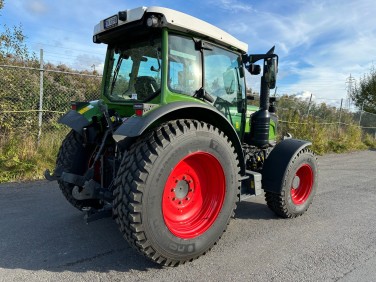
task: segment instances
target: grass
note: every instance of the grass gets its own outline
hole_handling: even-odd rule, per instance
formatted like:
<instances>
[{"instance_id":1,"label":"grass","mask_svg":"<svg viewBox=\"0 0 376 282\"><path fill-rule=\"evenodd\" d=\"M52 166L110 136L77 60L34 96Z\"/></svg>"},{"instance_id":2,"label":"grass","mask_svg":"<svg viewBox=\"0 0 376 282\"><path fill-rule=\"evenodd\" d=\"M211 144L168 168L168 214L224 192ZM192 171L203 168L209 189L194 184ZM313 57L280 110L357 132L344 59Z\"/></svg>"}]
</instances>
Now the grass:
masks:
<instances>
[{"instance_id":1,"label":"grass","mask_svg":"<svg viewBox=\"0 0 376 282\"><path fill-rule=\"evenodd\" d=\"M21 135L9 134L0 136L0 183L6 182L43 179L43 173L46 168L54 169L57 153L62 140L67 133L66 129L43 134L42 135L38 146L37 143L37 136L30 134L25 134Z\"/></svg>"}]
</instances>

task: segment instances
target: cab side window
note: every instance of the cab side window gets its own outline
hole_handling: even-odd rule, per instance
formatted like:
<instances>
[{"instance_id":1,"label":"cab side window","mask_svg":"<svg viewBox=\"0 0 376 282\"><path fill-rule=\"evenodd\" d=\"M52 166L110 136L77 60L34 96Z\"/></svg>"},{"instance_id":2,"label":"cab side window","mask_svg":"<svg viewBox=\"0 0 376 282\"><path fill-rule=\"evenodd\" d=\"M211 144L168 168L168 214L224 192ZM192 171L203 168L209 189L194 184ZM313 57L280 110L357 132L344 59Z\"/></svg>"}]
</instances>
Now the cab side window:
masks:
<instances>
[{"instance_id":1,"label":"cab side window","mask_svg":"<svg viewBox=\"0 0 376 282\"><path fill-rule=\"evenodd\" d=\"M185 94L193 96L197 90L201 88L202 84L201 67L201 53L195 49L195 45L193 39L176 35L169 35L169 57L168 85L169 89L177 93Z\"/></svg>"},{"instance_id":2,"label":"cab side window","mask_svg":"<svg viewBox=\"0 0 376 282\"><path fill-rule=\"evenodd\" d=\"M230 104L236 104L238 100L241 100L245 94L244 84L244 80L240 78L240 69L242 66L240 62L239 55L218 47L216 46L212 46L212 50L205 50L204 55L204 65L205 89L214 99L218 98L226 101Z\"/></svg>"}]
</instances>

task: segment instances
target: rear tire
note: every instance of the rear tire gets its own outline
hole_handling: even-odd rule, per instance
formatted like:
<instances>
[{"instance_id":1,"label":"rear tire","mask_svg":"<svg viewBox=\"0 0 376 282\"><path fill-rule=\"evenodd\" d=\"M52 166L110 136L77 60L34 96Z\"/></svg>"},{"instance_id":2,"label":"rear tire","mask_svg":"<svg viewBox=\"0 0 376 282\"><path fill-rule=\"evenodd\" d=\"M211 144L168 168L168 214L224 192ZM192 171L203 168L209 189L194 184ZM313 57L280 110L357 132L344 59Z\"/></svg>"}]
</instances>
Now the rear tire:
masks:
<instances>
[{"instance_id":1,"label":"rear tire","mask_svg":"<svg viewBox=\"0 0 376 282\"><path fill-rule=\"evenodd\" d=\"M114 194L113 213L121 231L128 242L145 256L155 262L167 266L174 266L195 259L209 251L219 239L227 226L236 206L236 199L239 192L239 164L235 150L232 144L224 134L216 128L208 124L194 120L176 120L164 124L144 136L130 148L129 152L125 155L118 172Z\"/></svg>"},{"instance_id":2,"label":"rear tire","mask_svg":"<svg viewBox=\"0 0 376 282\"><path fill-rule=\"evenodd\" d=\"M84 147L82 138L79 134L72 130L68 134L62 143L57 157L56 166L62 166L64 172L73 173L79 175L84 175L87 170L89 166L89 159L90 159L94 149L88 146ZM76 208L80 210L91 207L97 208L101 208L103 206L99 200L76 200L72 195L72 191L75 185L59 180L58 179L59 186L63 194L70 204Z\"/></svg>"},{"instance_id":3,"label":"rear tire","mask_svg":"<svg viewBox=\"0 0 376 282\"><path fill-rule=\"evenodd\" d=\"M290 161L281 184L282 189L279 193L265 192L265 197L268 207L278 215L284 218L294 218L299 216L306 212L312 202L317 189L317 185L318 179L317 180L318 171L317 158L311 150L305 148L298 152L298 154Z\"/></svg>"}]
</instances>

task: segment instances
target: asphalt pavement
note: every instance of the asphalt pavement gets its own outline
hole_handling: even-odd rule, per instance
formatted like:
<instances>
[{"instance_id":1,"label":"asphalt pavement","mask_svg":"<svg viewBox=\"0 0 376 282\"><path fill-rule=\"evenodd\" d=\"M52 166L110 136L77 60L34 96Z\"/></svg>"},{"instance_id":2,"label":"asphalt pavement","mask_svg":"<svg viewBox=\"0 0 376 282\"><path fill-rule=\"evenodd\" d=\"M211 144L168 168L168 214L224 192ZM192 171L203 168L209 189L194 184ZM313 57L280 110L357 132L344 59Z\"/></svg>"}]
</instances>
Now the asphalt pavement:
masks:
<instances>
[{"instance_id":1,"label":"asphalt pavement","mask_svg":"<svg viewBox=\"0 0 376 282\"><path fill-rule=\"evenodd\" d=\"M231 221L227 231L212 251L197 260L175 268L164 268L150 262L127 245L118 230L115 222L108 218L86 224L82 213L70 206L63 197L55 182L40 181L21 183L0 184L0 281L177 281L376 281L376 151L364 151L351 153L319 157L320 173L318 192L310 209L301 217L287 220L278 218L268 209L262 196L239 203L236 213L236 218Z\"/></svg>"}]
</instances>

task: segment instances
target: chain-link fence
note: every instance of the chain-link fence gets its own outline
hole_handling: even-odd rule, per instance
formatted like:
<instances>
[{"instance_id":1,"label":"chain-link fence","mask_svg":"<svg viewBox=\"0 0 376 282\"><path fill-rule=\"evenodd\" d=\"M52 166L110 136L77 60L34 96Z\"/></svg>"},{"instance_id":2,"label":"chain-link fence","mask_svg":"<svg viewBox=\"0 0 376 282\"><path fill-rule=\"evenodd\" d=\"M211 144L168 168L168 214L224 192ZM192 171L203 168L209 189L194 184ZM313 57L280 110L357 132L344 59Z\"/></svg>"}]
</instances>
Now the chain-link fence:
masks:
<instances>
[{"instance_id":1,"label":"chain-link fence","mask_svg":"<svg viewBox=\"0 0 376 282\"><path fill-rule=\"evenodd\" d=\"M350 126L358 127L362 129L363 133L371 135L376 139L376 114L370 113L363 111L351 111L341 107L329 106L325 103L317 104L298 99L292 99L290 96L287 100L282 97L277 108L278 110L278 115L281 125L281 129L287 125L308 125L313 124L320 125L324 127L331 127L333 133L337 132L343 128Z\"/></svg>"},{"instance_id":2,"label":"chain-link fence","mask_svg":"<svg viewBox=\"0 0 376 282\"><path fill-rule=\"evenodd\" d=\"M57 121L60 116L69 110L71 101L87 101L99 99L100 91L101 76L93 74L87 71L81 72L74 72L63 65L59 66L45 65L38 67L28 67L13 65L0 65L0 138L9 135L20 135L25 134L39 139L41 135L61 129ZM349 126L361 127L365 133L376 139L376 115L362 111L352 112L339 108L329 106L323 103L318 104L291 98L286 99L282 97L278 103L278 114L280 121L279 130L282 134L288 131L292 133L306 129L305 136L316 134L314 130L317 126L328 128L333 138Z\"/></svg>"},{"instance_id":3,"label":"chain-link fence","mask_svg":"<svg viewBox=\"0 0 376 282\"><path fill-rule=\"evenodd\" d=\"M71 101L89 101L99 99L100 93L101 76L89 71L75 72L63 65L56 66L34 62L29 67L17 62L13 64L0 64L0 182L31 179L42 179L45 168L54 169L57 153L63 139L69 129L57 123L58 118L69 110ZM279 119L278 132L283 135L289 132L296 138L313 141L312 148L319 154L331 151L339 152L376 146L376 115L361 111L353 112L337 107L331 107L325 104L317 104L289 97L282 96L279 101L277 107Z\"/></svg>"},{"instance_id":4,"label":"chain-link fence","mask_svg":"<svg viewBox=\"0 0 376 282\"><path fill-rule=\"evenodd\" d=\"M4 65L0 65L0 134L3 136L7 134L20 134L24 133L29 135L38 136L56 129L58 116L68 111L71 101L87 101L99 99L100 91L101 76L90 74L86 72L75 73L67 70L65 66L52 67L48 64L40 68Z\"/></svg>"}]
</instances>

